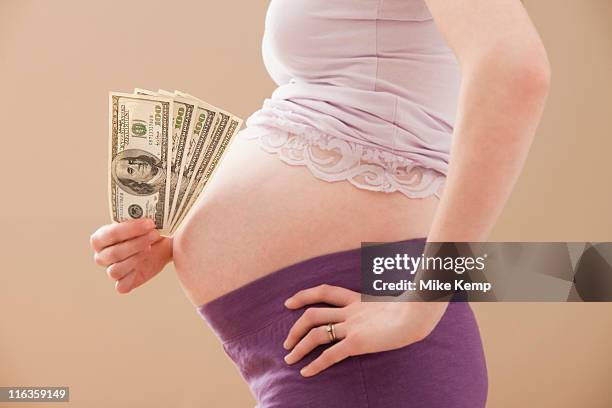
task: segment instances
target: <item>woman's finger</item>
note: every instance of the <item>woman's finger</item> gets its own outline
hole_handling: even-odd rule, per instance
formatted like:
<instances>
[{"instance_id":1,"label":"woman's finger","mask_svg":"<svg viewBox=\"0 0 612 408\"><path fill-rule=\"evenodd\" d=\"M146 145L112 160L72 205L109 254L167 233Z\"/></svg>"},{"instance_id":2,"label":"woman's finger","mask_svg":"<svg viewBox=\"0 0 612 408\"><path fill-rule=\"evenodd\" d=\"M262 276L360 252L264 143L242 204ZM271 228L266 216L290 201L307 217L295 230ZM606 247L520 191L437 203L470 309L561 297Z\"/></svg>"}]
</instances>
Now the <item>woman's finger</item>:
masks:
<instances>
[{"instance_id":1,"label":"woman's finger","mask_svg":"<svg viewBox=\"0 0 612 408\"><path fill-rule=\"evenodd\" d=\"M305 337L304 336L292 350L289 354L286 355L284 359L287 364L293 364L301 360L301 359L320 345L331 343L332 340L328 331L328 325L312 328ZM341 341L345 336L344 323L339 323L334 325L334 331L336 339Z\"/></svg>"},{"instance_id":2,"label":"woman's finger","mask_svg":"<svg viewBox=\"0 0 612 408\"><path fill-rule=\"evenodd\" d=\"M139 273L136 269L132 269L126 276L119 280L115 282L115 289L118 293L122 294L129 293L136 285L138 278Z\"/></svg>"},{"instance_id":3,"label":"woman's finger","mask_svg":"<svg viewBox=\"0 0 612 408\"><path fill-rule=\"evenodd\" d=\"M105 266L110 266L110 265L124 260L144 250L150 246L152 242L158 238L159 233L156 229L147 234L106 248L95 254L95 261L98 265Z\"/></svg>"},{"instance_id":4,"label":"woman's finger","mask_svg":"<svg viewBox=\"0 0 612 408\"><path fill-rule=\"evenodd\" d=\"M351 343L346 339L335 344L322 352L321 355L309 364L300 370L300 374L306 377L313 376L335 364L345 359L351 355Z\"/></svg>"},{"instance_id":5,"label":"woman's finger","mask_svg":"<svg viewBox=\"0 0 612 408\"><path fill-rule=\"evenodd\" d=\"M324 303L339 306L345 306L360 299L360 294L345 288L325 284L300 291L285 301L285 306L291 309L299 308L309 304Z\"/></svg>"},{"instance_id":6,"label":"woman's finger","mask_svg":"<svg viewBox=\"0 0 612 408\"><path fill-rule=\"evenodd\" d=\"M124 260L110 265L106 270L107 274L111 279L116 281L121 279L125 277L128 273L135 269L139 262L141 262L141 257L139 253L135 255L131 256Z\"/></svg>"},{"instance_id":7,"label":"woman's finger","mask_svg":"<svg viewBox=\"0 0 612 408\"><path fill-rule=\"evenodd\" d=\"M153 220L149 218L143 218L135 220L131 220L123 222L106 225L98 229L90 238L91 245L95 252L100 252L105 248L116 244L145 234L155 228L155 224Z\"/></svg>"},{"instance_id":8,"label":"woman's finger","mask_svg":"<svg viewBox=\"0 0 612 408\"><path fill-rule=\"evenodd\" d=\"M344 320L344 310L340 308L333 308L311 307L304 312L291 328L285 341L282 346L288 350L294 347L295 344L313 328L324 324L340 322Z\"/></svg>"}]
</instances>

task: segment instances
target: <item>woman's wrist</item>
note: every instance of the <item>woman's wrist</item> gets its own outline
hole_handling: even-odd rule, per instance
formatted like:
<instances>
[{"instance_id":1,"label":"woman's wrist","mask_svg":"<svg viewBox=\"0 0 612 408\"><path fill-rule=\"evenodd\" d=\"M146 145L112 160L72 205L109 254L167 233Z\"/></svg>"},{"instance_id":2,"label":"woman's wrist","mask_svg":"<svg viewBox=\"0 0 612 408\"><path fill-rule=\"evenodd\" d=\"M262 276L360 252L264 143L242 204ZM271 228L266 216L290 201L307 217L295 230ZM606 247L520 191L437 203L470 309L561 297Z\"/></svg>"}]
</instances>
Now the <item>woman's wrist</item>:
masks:
<instances>
[{"instance_id":1,"label":"woman's wrist","mask_svg":"<svg viewBox=\"0 0 612 408\"><path fill-rule=\"evenodd\" d=\"M428 337L435 328L445 312L449 304L449 301L403 301L398 303L397 311L403 325L407 329L406 332L411 337L407 340L411 343L416 341L420 341Z\"/></svg>"}]
</instances>

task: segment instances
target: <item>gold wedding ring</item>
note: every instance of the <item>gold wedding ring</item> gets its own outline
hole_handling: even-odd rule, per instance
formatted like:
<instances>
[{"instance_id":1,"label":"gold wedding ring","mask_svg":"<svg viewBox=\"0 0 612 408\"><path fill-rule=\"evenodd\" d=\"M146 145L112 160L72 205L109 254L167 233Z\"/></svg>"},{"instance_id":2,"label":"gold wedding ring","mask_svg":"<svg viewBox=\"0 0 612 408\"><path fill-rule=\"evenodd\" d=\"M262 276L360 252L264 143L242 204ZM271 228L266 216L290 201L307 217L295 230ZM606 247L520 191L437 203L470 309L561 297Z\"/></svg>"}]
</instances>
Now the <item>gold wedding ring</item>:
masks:
<instances>
[{"instance_id":1,"label":"gold wedding ring","mask_svg":"<svg viewBox=\"0 0 612 408\"><path fill-rule=\"evenodd\" d=\"M334 323L330 323L326 326L326 330L331 343L337 340L336 334L335 331L335 325Z\"/></svg>"}]
</instances>

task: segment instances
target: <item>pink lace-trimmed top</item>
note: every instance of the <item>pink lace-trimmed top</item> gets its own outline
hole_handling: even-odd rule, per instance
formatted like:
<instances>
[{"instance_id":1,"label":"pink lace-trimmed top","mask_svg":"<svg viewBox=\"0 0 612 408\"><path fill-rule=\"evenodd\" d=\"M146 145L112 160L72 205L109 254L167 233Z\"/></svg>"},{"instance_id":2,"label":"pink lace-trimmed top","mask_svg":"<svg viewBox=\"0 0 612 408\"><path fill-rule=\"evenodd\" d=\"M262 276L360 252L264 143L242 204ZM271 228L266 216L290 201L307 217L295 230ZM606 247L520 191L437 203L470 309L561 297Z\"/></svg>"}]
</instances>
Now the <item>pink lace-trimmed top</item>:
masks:
<instances>
[{"instance_id":1,"label":"pink lace-trimmed top","mask_svg":"<svg viewBox=\"0 0 612 408\"><path fill-rule=\"evenodd\" d=\"M423 0L272 0L268 8L263 45L263 54L265 65L278 87L260 110L249 116L244 136L258 140L264 149L277 154L287 163L307 166L315 176L327 181L347 180L360 188L388 192L399 191L410 197L425 197L436 193L444 181L448 165L450 146L460 82L460 72L454 55L440 34Z\"/></svg>"}]
</instances>

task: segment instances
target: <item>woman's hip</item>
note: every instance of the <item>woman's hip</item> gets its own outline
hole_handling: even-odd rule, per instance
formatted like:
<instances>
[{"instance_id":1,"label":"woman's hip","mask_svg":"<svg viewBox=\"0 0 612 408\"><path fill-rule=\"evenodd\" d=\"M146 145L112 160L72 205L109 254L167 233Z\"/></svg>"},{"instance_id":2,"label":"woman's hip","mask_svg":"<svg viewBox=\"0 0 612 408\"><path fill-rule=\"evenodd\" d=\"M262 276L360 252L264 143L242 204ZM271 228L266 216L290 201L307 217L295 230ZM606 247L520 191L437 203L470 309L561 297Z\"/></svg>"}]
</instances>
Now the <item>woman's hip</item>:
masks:
<instances>
[{"instance_id":1,"label":"woman's hip","mask_svg":"<svg viewBox=\"0 0 612 408\"><path fill-rule=\"evenodd\" d=\"M320 346L297 364L288 366L282 358L288 353L282 346L289 330L304 310L289 310L282 305L286 299L297 291L324 283L360 291L360 250L354 249L317 257L279 270L228 293L197 309L221 339L226 352L237 366L258 401L260 407L406 407L482 407L486 398L487 381L485 360L477 324L468 303L451 303L441 321L425 340L396 350L351 357L313 377L305 378L300 375L300 369L315 359L328 345ZM414 253L422 250L424 239L405 241Z\"/></svg>"}]
</instances>

